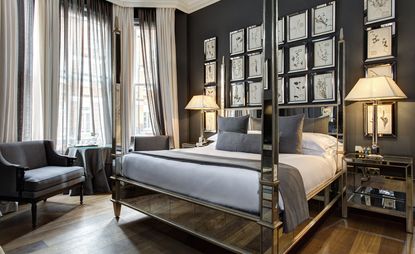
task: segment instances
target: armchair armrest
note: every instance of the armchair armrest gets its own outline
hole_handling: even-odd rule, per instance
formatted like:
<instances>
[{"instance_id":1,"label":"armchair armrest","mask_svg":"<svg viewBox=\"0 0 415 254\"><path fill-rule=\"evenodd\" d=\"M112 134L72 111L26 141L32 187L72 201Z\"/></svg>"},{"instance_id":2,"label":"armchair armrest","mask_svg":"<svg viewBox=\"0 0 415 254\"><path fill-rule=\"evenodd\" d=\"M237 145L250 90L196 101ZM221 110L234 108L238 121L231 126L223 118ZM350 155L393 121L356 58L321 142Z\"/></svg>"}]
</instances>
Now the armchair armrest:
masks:
<instances>
[{"instance_id":1,"label":"armchair armrest","mask_svg":"<svg viewBox=\"0 0 415 254\"><path fill-rule=\"evenodd\" d=\"M28 168L23 167L19 165L13 164L7 161L0 152L0 196L20 197L23 189L24 181L24 176L25 172Z\"/></svg>"},{"instance_id":2,"label":"armchair armrest","mask_svg":"<svg viewBox=\"0 0 415 254\"><path fill-rule=\"evenodd\" d=\"M51 141L45 140L47 141L44 141L46 152L47 160L49 165L52 166L73 166L73 164L76 158L74 157L67 156L58 154L54 149L54 146L52 141Z\"/></svg>"}]
</instances>

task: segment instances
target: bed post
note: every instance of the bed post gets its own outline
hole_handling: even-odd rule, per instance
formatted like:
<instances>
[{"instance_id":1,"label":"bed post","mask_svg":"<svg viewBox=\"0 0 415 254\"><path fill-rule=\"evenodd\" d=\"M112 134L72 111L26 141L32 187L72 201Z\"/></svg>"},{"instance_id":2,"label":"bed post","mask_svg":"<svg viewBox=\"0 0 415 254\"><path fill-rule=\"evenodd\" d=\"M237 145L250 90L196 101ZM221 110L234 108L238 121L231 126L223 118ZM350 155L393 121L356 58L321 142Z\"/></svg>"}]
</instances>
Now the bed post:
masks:
<instances>
[{"instance_id":1,"label":"bed post","mask_svg":"<svg viewBox=\"0 0 415 254\"><path fill-rule=\"evenodd\" d=\"M263 123L262 124L262 155L260 188L260 212L261 238L261 249L260 253L270 253L274 254L279 253L279 236L282 232L282 223L279 219L278 196L278 159L279 155L278 126L278 92L276 88L277 80L277 61L276 57L277 47L277 35L276 31L278 7L278 0L264 0L263 14L264 44L264 83L268 90L264 90L262 114Z\"/></svg>"}]
</instances>

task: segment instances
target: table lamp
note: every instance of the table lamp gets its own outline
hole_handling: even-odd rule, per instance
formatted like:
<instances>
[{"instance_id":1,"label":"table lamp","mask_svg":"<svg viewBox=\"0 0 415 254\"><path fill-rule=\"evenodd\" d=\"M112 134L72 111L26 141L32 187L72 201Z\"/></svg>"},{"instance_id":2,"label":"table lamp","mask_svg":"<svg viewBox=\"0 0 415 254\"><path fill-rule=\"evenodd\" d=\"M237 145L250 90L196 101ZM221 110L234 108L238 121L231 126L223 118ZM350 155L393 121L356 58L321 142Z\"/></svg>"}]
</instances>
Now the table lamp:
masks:
<instances>
[{"instance_id":1,"label":"table lamp","mask_svg":"<svg viewBox=\"0 0 415 254\"><path fill-rule=\"evenodd\" d=\"M185 108L185 109L190 110L197 110L201 111L200 120L201 118L200 125L200 134L199 141L196 145L202 145L205 143L204 132L204 113L208 111L210 111L219 110L219 106L216 103L213 97L204 95L197 95L192 97L192 98Z\"/></svg>"},{"instance_id":2,"label":"table lamp","mask_svg":"<svg viewBox=\"0 0 415 254\"><path fill-rule=\"evenodd\" d=\"M407 97L398 86L392 78L384 76L377 76L379 77L362 78L358 81L350 92L345 99L347 101L371 101L373 104L373 124L372 147L372 157L375 158L375 157L382 158L379 154L378 135L378 123L377 108L379 101L386 100L391 100L406 99Z\"/></svg>"}]
</instances>

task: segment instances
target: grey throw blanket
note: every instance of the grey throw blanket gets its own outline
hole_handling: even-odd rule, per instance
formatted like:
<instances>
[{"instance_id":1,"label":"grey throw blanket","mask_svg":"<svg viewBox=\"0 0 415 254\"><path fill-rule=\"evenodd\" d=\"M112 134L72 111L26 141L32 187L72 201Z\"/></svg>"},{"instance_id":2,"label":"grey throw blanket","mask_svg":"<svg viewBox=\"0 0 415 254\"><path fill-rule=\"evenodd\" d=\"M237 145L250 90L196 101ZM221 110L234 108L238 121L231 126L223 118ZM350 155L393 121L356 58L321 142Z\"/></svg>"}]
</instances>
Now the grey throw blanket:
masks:
<instances>
[{"instance_id":1,"label":"grey throw blanket","mask_svg":"<svg viewBox=\"0 0 415 254\"><path fill-rule=\"evenodd\" d=\"M291 232L300 224L309 218L309 210L303 181L298 169L288 165L280 163L278 169L279 190L284 203L283 221L284 223L284 232ZM163 151L156 151L134 152L139 154L172 160L209 165L241 168L261 172L261 161L257 160L227 158L202 154L196 154L177 151L161 150Z\"/></svg>"}]
</instances>

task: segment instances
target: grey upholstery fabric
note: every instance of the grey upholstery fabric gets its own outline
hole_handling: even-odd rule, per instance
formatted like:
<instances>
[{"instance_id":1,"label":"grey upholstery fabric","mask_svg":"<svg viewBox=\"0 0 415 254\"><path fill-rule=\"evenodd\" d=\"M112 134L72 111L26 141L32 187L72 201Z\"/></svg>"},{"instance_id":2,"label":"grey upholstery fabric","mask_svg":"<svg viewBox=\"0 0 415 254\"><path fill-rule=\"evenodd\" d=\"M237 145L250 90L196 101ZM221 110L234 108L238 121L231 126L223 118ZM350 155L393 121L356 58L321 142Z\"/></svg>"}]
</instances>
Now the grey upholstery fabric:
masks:
<instances>
[{"instance_id":1,"label":"grey upholstery fabric","mask_svg":"<svg viewBox=\"0 0 415 254\"><path fill-rule=\"evenodd\" d=\"M164 150L169 150L170 146L169 145L169 137L167 136L142 136L138 137L134 137L134 151L145 151Z\"/></svg>"},{"instance_id":2,"label":"grey upholstery fabric","mask_svg":"<svg viewBox=\"0 0 415 254\"><path fill-rule=\"evenodd\" d=\"M219 132L229 132L244 133L246 134L248 130L249 118L249 114L248 116L236 117L223 117L219 116L218 119L218 126Z\"/></svg>"},{"instance_id":3,"label":"grey upholstery fabric","mask_svg":"<svg viewBox=\"0 0 415 254\"><path fill-rule=\"evenodd\" d=\"M218 137L216 145L216 149L219 150L229 151L236 152L241 152L261 154L262 149L261 148L261 134L246 134L230 132L223 132L218 134Z\"/></svg>"},{"instance_id":4,"label":"grey upholstery fabric","mask_svg":"<svg viewBox=\"0 0 415 254\"><path fill-rule=\"evenodd\" d=\"M24 191L35 192L43 190L77 178L84 176L84 168L75 166L71 167L46 166L45 167L29 170L25 172L24 181L25 181L24 186Z\"/></svg>"},{"instance_id":5,"label":"grey upholstery fabric","mask_svg":"<svg viewBox=\"0 0 415 254\"><path fill-rule=\"evenodd\" d=\"M279 153L302 154L302 137L304 118L304 114L299 115L291 116L284 116L286 117L280 116L279 119L279 128L280 134L279 132L280 137L279 142Z\"/></svg>"},{"instance_id":6,"label":"grey upholstery fabric","mask_svg":"<svg viewBox=\"0 0 415 254\"><path fill-rule=\"evenodd\" d=\"M313 118L305 118L304 120L304 124L303 131L305 132L320 133L324 134L328 134L329 130L328 131L329 120L329 116L321 116L323 117Z\"/></svg>"},{"instance_id":7,"label":"grey upholstery fabric","mask_svg":"<svg viewBox=\"0 0 415 254\"><path fill-rule=\"evenodd\" d=\"M23 198L32 199L36 199L45 195L58 191L63 190L76 185L84 182L85 181L85 177L83 175L82 177L76 178L72 180L70 180L66 182L62 182L61 184L50 187L50 188L35 192L28 191L24 191L22 192L22 196Z\"/></svg>"},{"instance_id":8,"label":"grey upholstery fabric","mask_svg":"<svg viewBox=\"0 0 415 254\"><path fill-rule=\"evenodd\" d=\"M29 142L8 143L0 144L0 151L3 156L8 162L32 169L37 168L43 167L48 165L47 158L46 150L45 148L44 141L27 141Z\"/></svg>"}]
</instances>

